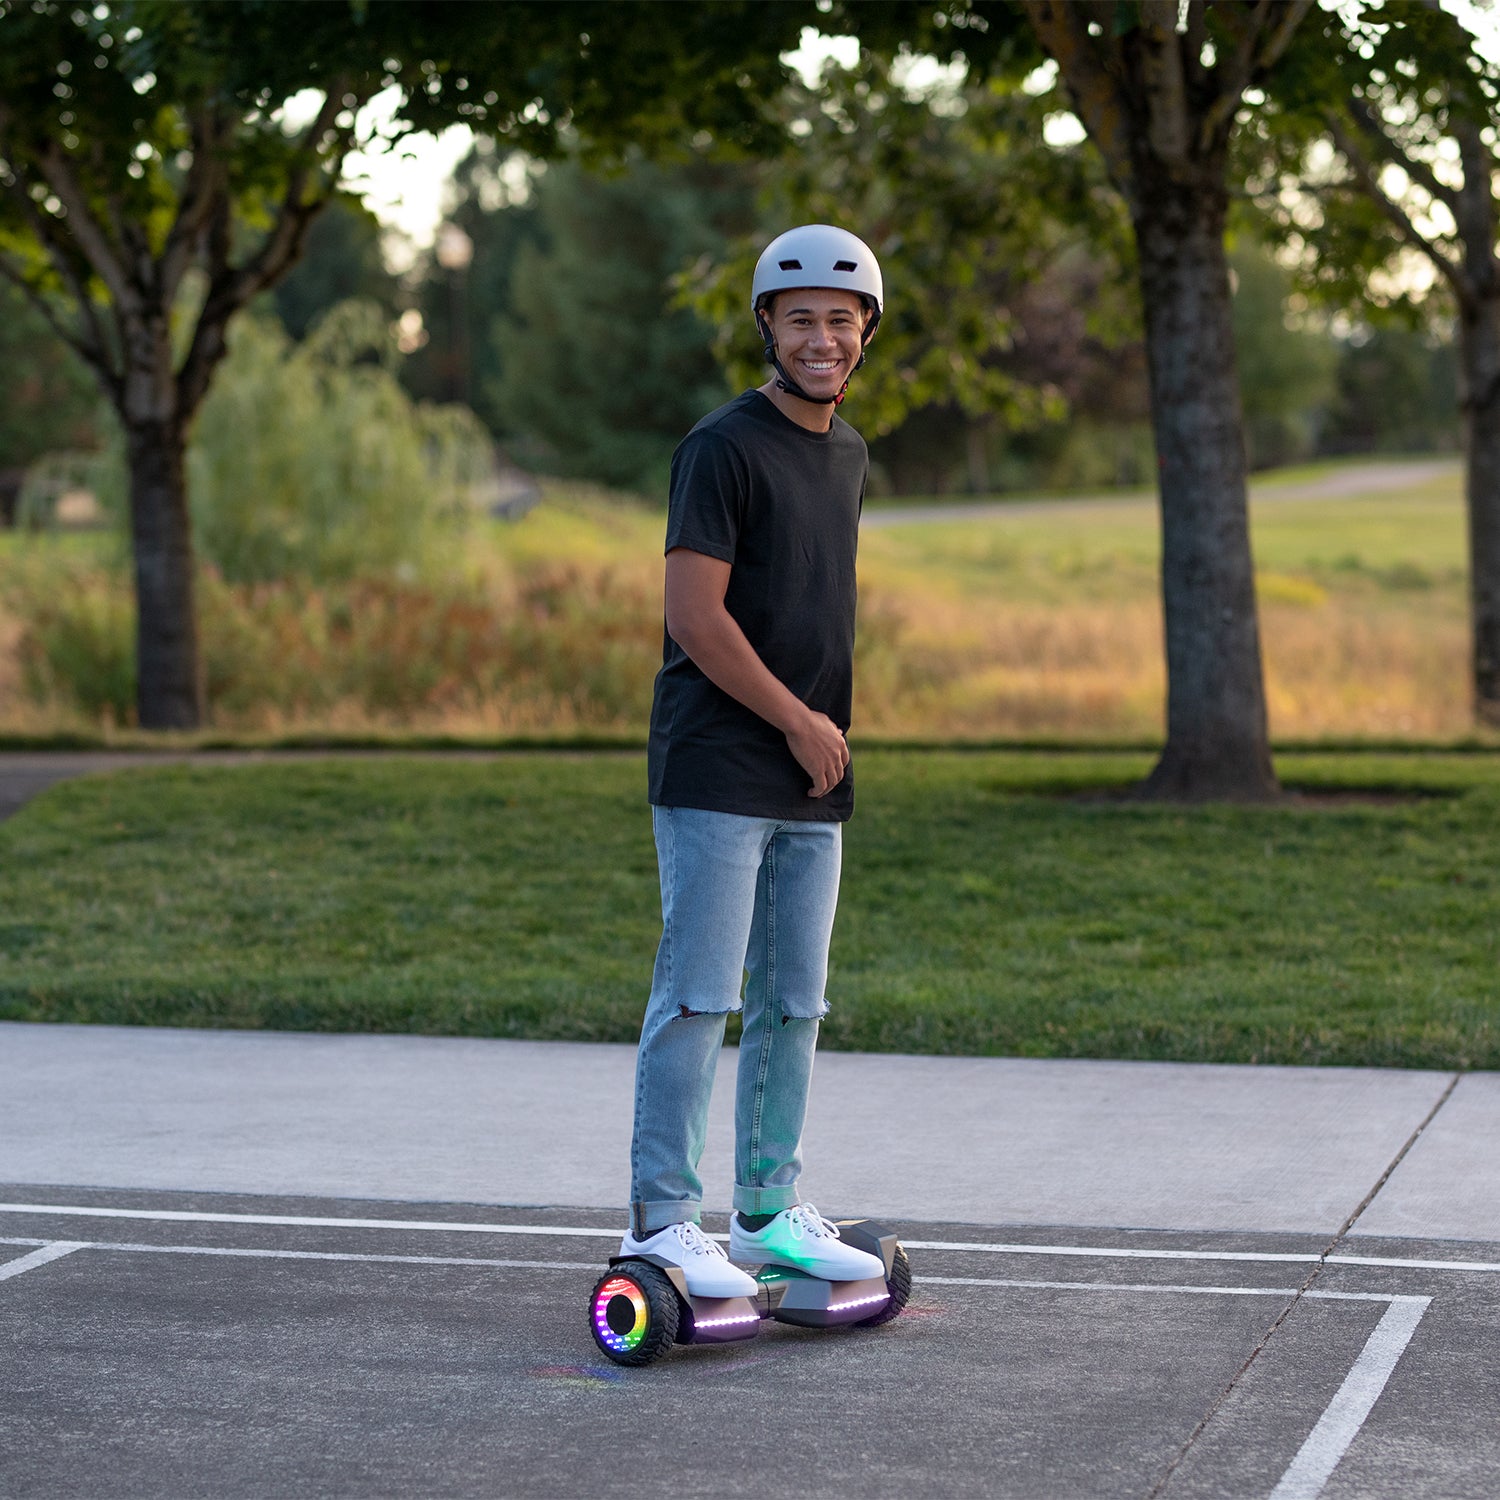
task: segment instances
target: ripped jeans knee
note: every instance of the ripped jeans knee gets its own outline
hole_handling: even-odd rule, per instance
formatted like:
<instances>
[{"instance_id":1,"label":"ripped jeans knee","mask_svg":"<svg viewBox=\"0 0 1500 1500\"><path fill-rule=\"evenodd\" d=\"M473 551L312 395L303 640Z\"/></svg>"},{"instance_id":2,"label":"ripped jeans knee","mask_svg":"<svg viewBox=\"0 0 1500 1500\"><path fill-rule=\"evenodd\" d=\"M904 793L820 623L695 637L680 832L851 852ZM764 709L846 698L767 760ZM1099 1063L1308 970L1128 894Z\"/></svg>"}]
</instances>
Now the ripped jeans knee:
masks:
<instances>
[{"instance_id":1,"label":"ripped jeans knee","mask_svg":"<svg viewBox=\"0 0 1500 1500\"><path fill-rule=\"evenodd\" d=\"M781 1001L776 1007L780 1025L784 1027L793 1022L818 1022L828 1014L830 1007L826 998L820 997L813 1002L797 1001Z\"/></svg>"}]
</instances>

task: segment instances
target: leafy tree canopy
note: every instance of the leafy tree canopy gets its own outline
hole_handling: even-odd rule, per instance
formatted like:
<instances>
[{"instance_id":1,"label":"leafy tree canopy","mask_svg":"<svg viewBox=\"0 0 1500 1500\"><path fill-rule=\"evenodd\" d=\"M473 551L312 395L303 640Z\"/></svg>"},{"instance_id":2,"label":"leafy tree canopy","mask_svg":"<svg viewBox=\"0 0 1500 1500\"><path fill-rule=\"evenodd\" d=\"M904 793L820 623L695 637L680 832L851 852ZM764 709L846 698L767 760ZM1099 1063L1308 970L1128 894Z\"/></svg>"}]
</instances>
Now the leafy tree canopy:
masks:
<instances>
[{"instance_id":1,"label":"leafy tree canopy","mask_svg":"<svg viewBox=\"0 0 1500 1500\"><path fill-rule=\"evenodd\" d=\"M1493 138L1500 112L1500 65L1483 57L1463 23L1436 5L1410 3L1317 13L1290 50L1266 106L1241 135L1242 168L1252 195L1281 239L1295 251L1302 287L1320 300L1380 320L1422 321L1446 314L1475 291L1470 279L1493 255L1494 203L1500 202L1500 161ZM1436 299L1421 272L1423 260L1435 274ZM1491 202L1489 230L1483 222L1485 201Z\"/></svg>"},{"instance_id":2,"label":"leafy tree canopy","mask_svg":"<svg viewBox=\"0 0 1500 1500\"><path fill-rule=\"evenodd\" d=\"M193 727L202 713L193 595L193 550L184 459L188 431L226 348L227 324L254 296L274 285L299 257L312 221L337 190L346 154L371 131L362 108L379 92L398 101L391 135L464 121L544 155L565 138L605 153L629 142L662 148L704 134L728 146L754 146L773 129L761 105L785 77L781 57L820 14L810 0L768 5L739 0L708 6L580 0L572 4L469 4L446 0L318 0L292 5L266 0L104 0L90 9L49 0L0 0L0 276L14 283L91 368L122 419L129 467L139 626L140 723L147 727ZM180 354L170 326L190 270L200 275L205 290Z\"/></svg>"},{"instance_id":3,"label":"leafy tree canopy","mask_svg":"<svg viewBox=\"0 0 1500 1500\"><path fill-rule=\"evenodd\" d=\"M362 137L359 109L380 91L398 90L401 101L390 136L464 121L543 154L571 131L598 142L675 140L696 128L730 144L751 145L768 129L755 100L781 81L780 51L794 42L811 6L508 5L321 1L289 7L272 0L131 0L87 9L44 1L0 0L0 267L11 280L36 292L61 289L75 301L78 320L56 324L121 399L129 332L119 321L174 297L189 267L201 263L212 278L203 331L180 371L180 394L194 406L223 347L214 326L292 265L313 214L334 191L343 157ZM312 98L311 120L295 128L288 105Z\"/></svg>"},{"instance_id":4,"label":"leafy tree canopy","mask_svg":"<svg viewBox=\"0 0 1500 1500\"><path fill-rule=\"evenodd\" d=\"M1003 426L1023 430L1060 411L1060 391L1020 349L1017 299L1071 245L1090 233L1128 263L1123 219L1087 153L1045 145L1045 118L1062 107L1055 95L997 77L913 92L902 86L900 66L868 53L853 70L829 65L818 88L793 87L786 98L787 127L797 147L765 173L756 229L738 240L733 255L684 280L694 304L717 324L719 355L737 380L757 384L765 378L760 348L747 306L755 258L771 235L797 222L834 222L853 229L869 242L881 261L888 304L867 364L856 378L860 426L871 434L890 434L912 411L948 403L972 417L996 417ZM1096 302L1094 322L1121 330L1133 321L1120 296Z\"/></svg>"}]
</instances>

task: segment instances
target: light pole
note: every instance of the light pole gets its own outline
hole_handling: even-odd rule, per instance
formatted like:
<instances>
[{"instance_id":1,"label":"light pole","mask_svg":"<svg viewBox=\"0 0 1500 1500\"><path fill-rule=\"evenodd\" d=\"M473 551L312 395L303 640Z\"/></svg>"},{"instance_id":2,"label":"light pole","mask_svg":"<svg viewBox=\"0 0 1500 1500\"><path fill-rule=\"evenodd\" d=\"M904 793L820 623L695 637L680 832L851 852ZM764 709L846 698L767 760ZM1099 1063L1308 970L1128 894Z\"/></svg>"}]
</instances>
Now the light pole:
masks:
<instances>
[{"instance_id":1,"label":"light pole","mask_svg":"<svg viewBox=\"0 0 1500 1500\"><path fill-rule=\"evenodd\" d=\"M438 232L435 249L437 261L447 274L449 292L448 369L448 395L450 400L470 405L470 367L466 299L466 285L468 270L473 258L474 246L472 239L460 226L450 221L443 223Z\"/></svg>"}]
</instances>

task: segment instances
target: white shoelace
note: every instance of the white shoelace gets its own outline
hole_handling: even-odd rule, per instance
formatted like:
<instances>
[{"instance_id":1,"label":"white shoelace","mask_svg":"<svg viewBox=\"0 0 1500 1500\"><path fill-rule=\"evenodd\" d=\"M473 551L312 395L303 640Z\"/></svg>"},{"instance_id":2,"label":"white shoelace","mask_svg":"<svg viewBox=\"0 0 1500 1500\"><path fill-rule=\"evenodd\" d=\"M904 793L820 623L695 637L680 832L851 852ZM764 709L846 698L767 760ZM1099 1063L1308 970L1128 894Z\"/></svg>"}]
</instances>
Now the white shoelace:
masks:
<instances>
[{"instance_id":1,"label":"white shoelace","mask_svg":"<svg viewBox=\"0 0 1500 1500\"><path fill-rule=\"evenodd\" d=\"M717 1242L707 1239L696 1224L684 1221L673 1226L675 1236L686 1252L698 1256L715 1256L727 1260L726 1252Z\"/></svg>"},{"instance_id":2,"label":"white shoelace","mask_svg":"<svg viewBox=\"0 0 1500 1500\"><path fill-rule=\"evenodd\" d=\"M804 1203L796 1206L789 1212L787 1221L794 1239L801 1239L805 1237L840 1239L841 1235L837 1225L821 1216L812 1204Z\"/></svg>"}]
</instances>

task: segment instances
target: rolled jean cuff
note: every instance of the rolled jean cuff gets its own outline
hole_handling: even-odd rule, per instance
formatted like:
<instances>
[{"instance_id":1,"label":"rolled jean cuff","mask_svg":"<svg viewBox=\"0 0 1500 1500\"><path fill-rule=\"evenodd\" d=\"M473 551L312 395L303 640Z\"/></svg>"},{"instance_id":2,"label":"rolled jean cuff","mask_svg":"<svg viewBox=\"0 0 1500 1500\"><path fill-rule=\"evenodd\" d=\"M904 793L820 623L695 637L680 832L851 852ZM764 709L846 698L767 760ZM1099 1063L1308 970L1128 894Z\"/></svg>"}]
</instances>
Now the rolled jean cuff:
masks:
<instances>
[{"instance_id":1,"label":"rolled jean cuff","mask_svg":"<svg viewBox=\"0 0 1500 1500\"><path fill-rule=\"evenodd\" d=\"M631 1204L631 1221L633 1234L639 1241L678 1222L690 1222L696 1224L701 1222L701 1201L683 1199L640 1202Z\"/></svg>"},{"instance_id":2,"label":"rolled jean cuff","mask_svg":"<svg viewBox=\"0 0 1500 1500\"><path fill-rule=\"evenodd\" d=\"M788 1208L796 1206L800 1200L797 1187L793 1185L764 1187L744 1186L736 1183L733 1193L733 1207L737 1211L749 1214L778 1213Z\"/></svg>"}]
</instances>

